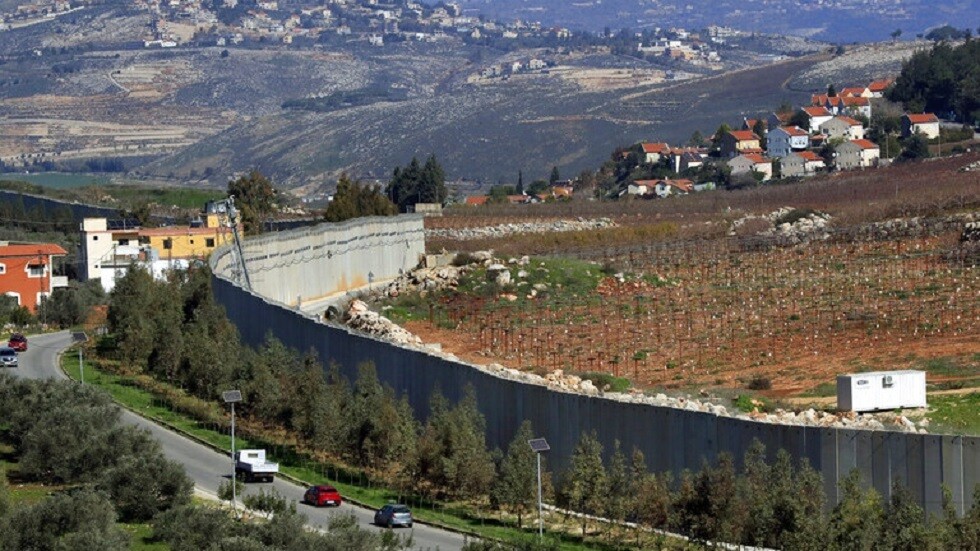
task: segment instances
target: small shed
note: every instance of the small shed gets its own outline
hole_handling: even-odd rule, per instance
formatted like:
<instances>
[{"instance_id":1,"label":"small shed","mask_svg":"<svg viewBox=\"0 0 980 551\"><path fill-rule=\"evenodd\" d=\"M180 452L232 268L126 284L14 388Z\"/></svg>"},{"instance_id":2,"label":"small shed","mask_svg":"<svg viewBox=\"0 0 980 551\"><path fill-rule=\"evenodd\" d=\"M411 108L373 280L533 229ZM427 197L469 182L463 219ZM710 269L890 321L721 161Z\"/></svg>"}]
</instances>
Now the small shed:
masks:
<instances>
[{"instance_id":1,"label":"small shed","mask_svg":"<svg viewBox=\"0 0 980 551\"><path fill-rule=\"evenodd\" d=\"M902 371L884 371L837 375L837 402L839 410L861 412L907 408L921 408L927 406L926 393L926 379L924 371L906 370Z\"/></svg>"}]
</instances>

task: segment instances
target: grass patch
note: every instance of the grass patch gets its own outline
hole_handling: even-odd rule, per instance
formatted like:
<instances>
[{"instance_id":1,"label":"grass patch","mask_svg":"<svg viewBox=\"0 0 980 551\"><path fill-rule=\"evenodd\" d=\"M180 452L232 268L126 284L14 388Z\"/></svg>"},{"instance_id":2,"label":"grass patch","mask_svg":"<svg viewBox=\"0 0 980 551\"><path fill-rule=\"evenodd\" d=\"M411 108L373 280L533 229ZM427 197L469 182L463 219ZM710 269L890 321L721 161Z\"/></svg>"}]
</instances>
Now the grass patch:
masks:
<instances>
[{"instance_id":1,"label":"grass patch","mask_svg":"<svg viewBox=\"0 0 980 551\"><path fill-rule=\"evenodd\" d=\"M930 430L940 432L953 432L959 434L980 435L980 391L966 394L930 395L928 399L929 409L927 416L930 421Z\"/></svg>"},{"instance_id":2,"label":"grass patch","mask_svg":"<svg viewBox=\"0 0 980 551\"><path fill-rule=\"evenodd\" d=\"M802 394L805 397L821 397L836 396L836 383L821 383Z\"/></svg>"},{"instance_id":3,"label":"grass patch","mask_svg":"<svg viewBox=\"0 0 980 551\"><path fill-rule=\"evenodd\" d=\"M619 393L626 392L631 386L631 380L621 377L617 377L609 373L595 372L586 372L576 374L584 380L589 380L599 389L605 392L615 392Z\"/></svg>"}]
</instances>

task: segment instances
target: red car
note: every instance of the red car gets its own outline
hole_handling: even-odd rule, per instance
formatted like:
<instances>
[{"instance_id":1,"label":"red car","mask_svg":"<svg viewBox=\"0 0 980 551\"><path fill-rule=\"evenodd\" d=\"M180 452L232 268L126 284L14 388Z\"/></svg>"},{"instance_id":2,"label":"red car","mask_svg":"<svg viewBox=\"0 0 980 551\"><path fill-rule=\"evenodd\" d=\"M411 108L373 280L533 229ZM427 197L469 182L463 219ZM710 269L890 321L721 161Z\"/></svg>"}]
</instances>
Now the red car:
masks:
<instances>
[{"instance_id":1,"label":"red car","mask_svg":"<svg viewBox=\"0 0 980 551\"><path fill-rule=\"evenodd\" d=\"M28 350L28 345L26 337L22 334L18 333L13 333L8 342L8 346L16 351L20 352L24 352Z\"/></svg>"},{"instance_id":2,"label":"red car","mask_svg":"<svg viewBox=\"0 0 980 551\"><path fill-rule=\"evenodd\" d=\"M334 506L340 506L343 502L340 494L334 487L327 485L317 485L309 488L304 495L304 501L309 504L317 507L329 505Z\"/></svg>"}]
</instances>

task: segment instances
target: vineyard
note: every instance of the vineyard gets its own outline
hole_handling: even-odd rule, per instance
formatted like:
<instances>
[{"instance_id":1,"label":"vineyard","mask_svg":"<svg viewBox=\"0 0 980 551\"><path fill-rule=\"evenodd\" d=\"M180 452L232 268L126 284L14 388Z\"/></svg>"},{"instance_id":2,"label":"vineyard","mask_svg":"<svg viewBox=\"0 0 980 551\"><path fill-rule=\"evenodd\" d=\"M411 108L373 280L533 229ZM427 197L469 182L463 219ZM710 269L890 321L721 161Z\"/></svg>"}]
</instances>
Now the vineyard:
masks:
<instances>
[{"instance_id":1,"label":"vineyard","mask_svg":"<svg viewBox=\"0 0 980 551\"><path fill-rule=\"evenodd\" d=\"M518 290L491 300L465 292L442 295L429 320L411 322L408 328L458 355L481 363L496 362L511 367L537 371L605 372L631 379L635 385L646 387L722 386L743 388L752 383L780 395L800 393L833 381L835 375L877 363L901 363L916 355L960 355L980 352L980 269L959 255L958 233L888 241L840 242L752 251L735 250L734 240L706 241L648 249L646 254L629 253L627 273L602 276L593 290L535 295ZM614 259L608 259L605 272L611 272Z\"/></svg>"}]
</instances>

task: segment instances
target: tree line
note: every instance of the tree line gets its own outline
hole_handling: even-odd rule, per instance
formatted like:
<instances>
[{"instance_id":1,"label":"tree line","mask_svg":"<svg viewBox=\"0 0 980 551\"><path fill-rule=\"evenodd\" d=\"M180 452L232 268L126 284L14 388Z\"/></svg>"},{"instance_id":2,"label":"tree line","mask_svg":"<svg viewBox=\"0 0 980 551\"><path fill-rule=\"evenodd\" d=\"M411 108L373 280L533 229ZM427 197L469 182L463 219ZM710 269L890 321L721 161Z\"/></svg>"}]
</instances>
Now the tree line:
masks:
<instances>
[{"instance_id":1,"label":"tree line","mask_svg":"<svg viewBox=\"0 0 980 551\"><path fill-rule=\"evenodd\" d=\"M944 117L953 116L959 121L980 126L980 41L968 40L960 45L955 47L946 42L940 42L929 50L916 52L904 63L900 74L887 94L890 100L903 103L908 111L913 113L932 112Z\"/></svg>"},{"instance_id":2,"label":"tree line","mask_svg":"<svg viewBox=\"0 0 980 551\"><path fill-rule=\"evenodd\" d=\"M307 452L355 467L400 496L492 507L513 516L521 526L536 508L535 457L526 443L535 432L528 421L521 425L507 450L489 450L485 439L486 423L471 388L455 405L435 391L425 421L417 420L406 398L379 381L373 364L361 364L355 381L346 380L335 365L325 369L313 354L301 355L271 337L254 347L245 346L211 295L209 271L198 267L159 283L140 269L133 269L118 282L109 300L109 335L98 343L100 354L117 362L119 371L149 375L183 389L202 400L217 402L221 391L241 387L245 398L240 408L246 429L292 434ZM716 462L675 478L669 473L649 474L642 453L636 450L603 450L595 433L583 434L566 470L546 475L549 500L569 509L610 519L614 524L581 521L581 530L624 545L648 529L664 529L681 533L699 541L721 541L804 550L974 549L980 538L980 487L975 494L973 507L966 518L957 518L947 494L943 515L929 519L899 482L888 501L863 486L856 473L842 483L842 501L827 514L820 475L806 464L794 465L786 452L778 451L773 462L766 462L767 451L756 443L736 470L734 458L723 453ZM637 522L640 531L626 529L616 522Z\"/></svg>"}]
</instances>

